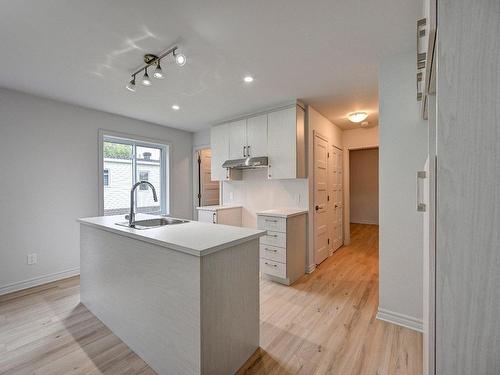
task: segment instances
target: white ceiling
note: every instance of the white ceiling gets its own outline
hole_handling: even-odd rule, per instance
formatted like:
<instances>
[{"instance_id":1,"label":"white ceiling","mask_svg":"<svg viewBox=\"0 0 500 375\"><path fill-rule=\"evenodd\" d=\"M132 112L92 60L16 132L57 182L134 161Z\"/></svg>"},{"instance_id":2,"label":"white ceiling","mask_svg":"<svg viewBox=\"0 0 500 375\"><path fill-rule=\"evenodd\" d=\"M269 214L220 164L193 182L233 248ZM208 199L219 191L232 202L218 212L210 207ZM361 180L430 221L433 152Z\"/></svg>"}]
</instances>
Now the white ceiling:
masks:
<instances>
[{"instance_id":1,"label":"white ceiling","mask_svg":"<svg viewBox=\"0 0 500 375\"><path fill-rule=\"evenodd\" d=\"M357 110L368 110L370 124L378 124L378 63L383 58L412 48L415 41L415 25L419 0L271 0L169 1L95 0L75 1L31 0L23 1L1 0L0 31L1 39L0 86L6 87L93 108L191 131L199 130L228 118L281 104L298 98L313 106L340 127L352 126L345 119L346 113ZM150 88L139 87L135 94L123 89L130 78L129 74L140 65L143 53L157 53L176 42L189 60L181 69L171 61L162 65L168 77L161 81L155 80ZM256 80L250 85L242 84L244 74L252 74ZM170 108L175 102L182 110L175 112Z\"/></svg>"}]
</instances>

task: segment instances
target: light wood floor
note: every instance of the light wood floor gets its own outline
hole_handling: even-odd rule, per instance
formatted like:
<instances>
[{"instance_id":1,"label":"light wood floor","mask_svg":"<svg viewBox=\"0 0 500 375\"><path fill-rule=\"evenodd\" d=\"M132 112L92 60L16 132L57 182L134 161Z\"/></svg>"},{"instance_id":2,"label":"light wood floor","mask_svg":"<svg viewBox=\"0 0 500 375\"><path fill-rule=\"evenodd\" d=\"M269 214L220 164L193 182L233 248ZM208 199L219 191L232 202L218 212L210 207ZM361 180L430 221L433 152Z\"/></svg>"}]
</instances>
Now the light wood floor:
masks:
<instances>
[{"instance_id":1,"label":"light wood floor","mask_svg":"<svg viewBox=\"0 0 500 375\"><path fill-rule=\"evenodd\" d=\"M378 227L365 225L352 225L352 245L341 249L319 266L316 271L289 287L263 280L261 284L261 348L238 374L422 374L422 341L421 334L376 320L375 316L378 302ZM155 374L152 370L79 302L79 278L72 278L0 297L0 374Z\"/></svg>"}]
</instances>

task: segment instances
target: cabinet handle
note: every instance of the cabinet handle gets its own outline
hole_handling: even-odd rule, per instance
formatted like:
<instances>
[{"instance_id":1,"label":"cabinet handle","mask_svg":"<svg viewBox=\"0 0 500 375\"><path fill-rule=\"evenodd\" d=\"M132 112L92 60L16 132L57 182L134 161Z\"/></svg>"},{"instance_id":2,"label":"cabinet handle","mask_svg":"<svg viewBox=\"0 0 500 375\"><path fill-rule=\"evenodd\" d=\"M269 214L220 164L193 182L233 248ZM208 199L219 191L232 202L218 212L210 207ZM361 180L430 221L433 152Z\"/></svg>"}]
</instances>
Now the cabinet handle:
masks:
<instances>
[{"instance_id":1,"label":"cabinet handle","mask_svg":"<svg viewBox=\"0 0 500 375\"><path fill-rule=\"evenodd\" d=\"M246 154L246 150L247 146L243 146L243 157L244 157L248 156Z\"/></svg>"},{"instance_id":2,"label":"cabinet handle","mask_svg":"<svg viewBox=\"0 0 500 375\"><path fill-rule=\"evenodd\" d=\"M276 238L279 236L275 234L273 234L275 235L271 234L267 234L268 237L272 237Z\"/></svg>"},{"instance_id":3,"label":"cabinet handle","mask_svg":"<svg viewBox=\"0 0 500 375\"><path fill-rule=\"evenodd\" d=\"M424 171L418 171L417 174L417 187L416 192L417 198L416 196L417 206L417 211L420 212L426 212L426 205L423 201L423 192L422 185L423 181L426 177L426 172Z\"/></svg>"},{"instance_id":4,"label":"cabinet handle","mask_svg":"<svg viewBox=\"0 0 500 375\"><path fill-rule=\"evenodd\" d=\"M275 264L270 264L266 262L265 263L266 265L271 266L276 268L278 266Z\"/></svg>"},{"instance_id":5,"label":"cabinet handle","mask_svg":"<svg viewBox=\"0 0 500 375\"><path fill-rule=\"evenodd\" d=\"M266 251L270 251L271 253L271 251L275 253L277 253L277 250L275 249L270 249L266 247L265 249Z\"/></svg>"},{"instance_id":6,"label":"cabinet handle","mask_svg":"<svg viewBox=\"0 0 500 375\"><path fill-rule=\"evenodd\" d=\"M216 224L216 214L214 211L213 216L213 223Z\"/></svg>"},{"instance_id":7,"label":"cabinet handle","mask_svg":"<svg viewBox=\"0 0 500 375\"><path fill-rule=\"evenodd\" d=\"M277 223L277 220L275 219L265 219L266 222L272 222Z\"/></svg>"},{"instance_id":8,"label":"cabinet handle","mask_svg":"<svg viewBox=\"0 0 500 375\"><path fill-rule=\"evenodd\" d=\"M247 149L247 155L249 158L250 154L250 147L248 144Z\"/></svg>"}]
</instances>

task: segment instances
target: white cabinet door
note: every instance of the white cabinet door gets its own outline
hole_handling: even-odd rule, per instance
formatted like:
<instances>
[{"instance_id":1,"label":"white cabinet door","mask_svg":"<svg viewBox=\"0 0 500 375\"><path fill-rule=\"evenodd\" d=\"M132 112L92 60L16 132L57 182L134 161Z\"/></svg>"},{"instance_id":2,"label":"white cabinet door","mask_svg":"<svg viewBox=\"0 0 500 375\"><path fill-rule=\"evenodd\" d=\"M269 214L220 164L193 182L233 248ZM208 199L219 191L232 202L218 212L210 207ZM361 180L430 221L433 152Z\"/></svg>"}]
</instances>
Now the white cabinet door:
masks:
<instances>
[{"instance_id":1,"label":"white cabinet door","mask_svg":"<svg viewBox=\"0 0 500 375\"><path fill-rule=\"evenodd\" d=\"M229 123L229 159L240 159L246 157L246 149L247 143L246 130L247 126L246 125L247 122L246 119L233 122Z\"/></svg>"},{"instance_id":2,"label":"white cabinet door","mask_svg":"<svg viewBox=\"0 0 500 375\"><path fill-rule=\"evenodd\" d=\"M208 210L198 210L198 221L202 222L211 223L217 223L217 215L216 211Z\"/></svg>"},{"instance_id":3,"label":"white cabinet door","mask_svg":"<svg viewBox=\"0 0 500 375\"><path fill-rule=\"evenodd\" d=\"M211 165L211 172L212 180L227 180L227 172L225 168L222 168L222 164L229 159L229 124L223 124L211 128L211 148L212 152Z\"/></svg>"},{"instance_id":4,"label":"white cabinet door","mask_svg":"<svg viewBox=\"0 0 500 375\"><path fill-rule=\"evenodd\" d=\"M247 121L247 155L254 157L267 156L267 114L249 118Z\"/></svg>"},{"instance_id":5,"label":"white cabinet door","mask_svg":"<svg viewBox=\"0 0 500 375\"><path fill-rule=\"evenodd\" d=\"M271 179L284 179L297 177L296 170L297 157L296 152L297 132L296 125L296 107L294 107L274 112L268 114L268 156L269 160L268 177Z\"/></svg>"}]
</instances>

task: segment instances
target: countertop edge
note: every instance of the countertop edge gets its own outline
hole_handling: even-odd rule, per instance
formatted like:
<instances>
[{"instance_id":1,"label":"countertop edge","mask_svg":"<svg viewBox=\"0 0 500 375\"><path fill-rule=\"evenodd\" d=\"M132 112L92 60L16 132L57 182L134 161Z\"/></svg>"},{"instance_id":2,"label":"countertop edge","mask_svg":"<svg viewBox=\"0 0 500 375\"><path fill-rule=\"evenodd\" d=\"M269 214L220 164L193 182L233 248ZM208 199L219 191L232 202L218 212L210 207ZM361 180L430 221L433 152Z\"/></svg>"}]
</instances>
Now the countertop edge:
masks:
<instances>
[{"instance_id":1,"label":"countertop edge","mask_svg":"<svg viewBox=\"0 0 500 375\"><path fill-rule=\"evenodd\" d=\"M258 212L255 214L258 216L268 216L272 217L289 218L301 215L308 214L308 210L304 210L302 211L290 214L278 213Z\"/></svg>"},{"instance_id":2,"label":"countertop edge","mask_svg":"<svg viewBox=\"0 0 500 375\"><path fill-rule=\"evenodd\" d=\"M261 231L252 235L245 236L245 237L222 244L201 250L197 250L150 238L139 235L139 234L105 226L87 221L84 219L76 219L80 224L123 236L140 241L153 244L162 247L176 251L199 257L205 256L252 240L257 239L264 235L266 231Z\"/></svg>"}]
</instances>

